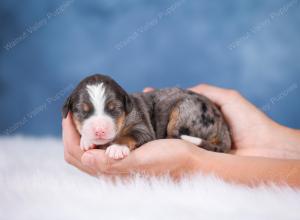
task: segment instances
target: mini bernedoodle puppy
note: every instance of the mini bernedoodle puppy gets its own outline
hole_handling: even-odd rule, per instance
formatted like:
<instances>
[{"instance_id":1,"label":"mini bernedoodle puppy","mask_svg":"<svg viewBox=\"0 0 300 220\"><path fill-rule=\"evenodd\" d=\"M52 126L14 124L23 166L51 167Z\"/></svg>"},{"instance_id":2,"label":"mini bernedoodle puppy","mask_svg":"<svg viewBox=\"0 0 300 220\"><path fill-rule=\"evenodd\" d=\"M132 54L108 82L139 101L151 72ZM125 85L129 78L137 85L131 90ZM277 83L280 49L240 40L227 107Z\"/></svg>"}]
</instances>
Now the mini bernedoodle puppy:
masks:
<instances>
[{"instance_id":1,"label":"mini bernedoodle puppy","mask_svg":"<svg viewBox=\"0 0 300 220\"><path fill-rule=\"evenodd\" d=\"M219 152L228 152L231 147L231 141L229 129L220 110L207 98L194 92L177 88L170 88L157 90L146 93L127 94L121 86L108 76L97 74L83 79L66 100L63 107L63 117L67 116L68 112L72 112L73 120L76 127L81 136L80 147L84 150L95 148L106 149L106 154L110 157L116 159L121 159L128 155L130 151L148 142L156 139L171 138L180 138L207 150Z\"/></svg>"}]
</instances>

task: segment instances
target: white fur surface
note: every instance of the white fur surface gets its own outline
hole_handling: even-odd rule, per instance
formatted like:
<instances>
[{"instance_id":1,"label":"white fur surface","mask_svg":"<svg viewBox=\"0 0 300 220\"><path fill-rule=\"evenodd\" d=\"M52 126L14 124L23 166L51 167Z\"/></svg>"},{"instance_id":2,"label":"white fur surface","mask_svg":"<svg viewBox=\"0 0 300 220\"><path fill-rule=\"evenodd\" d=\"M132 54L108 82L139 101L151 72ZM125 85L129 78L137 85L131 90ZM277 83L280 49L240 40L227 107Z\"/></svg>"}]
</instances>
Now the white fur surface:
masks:
<instances>
[{"instance_id":1,"label":"white fur surface","mask_svg":"<svg viewBox=\"0 0 300 220\"><path fill-rule=\"evenodd\" d=\"M114 184L85 175L65 163L63 159L63 146L59 140L48 138L38 139L34 138L15 137L11 138L0 138L0 220L7 220L67 220L120 219L124 220L145 219L170 219L174 220L179 219L256 219L285 219L300 219L300 192L287 187L265 186L254 188L225 183L217 178L199 176L192 179L187 179L178 184L166 179L159 179L146 180L140 177L135 178L131 183L120 183Z\"/></svg>"}]
</instances>

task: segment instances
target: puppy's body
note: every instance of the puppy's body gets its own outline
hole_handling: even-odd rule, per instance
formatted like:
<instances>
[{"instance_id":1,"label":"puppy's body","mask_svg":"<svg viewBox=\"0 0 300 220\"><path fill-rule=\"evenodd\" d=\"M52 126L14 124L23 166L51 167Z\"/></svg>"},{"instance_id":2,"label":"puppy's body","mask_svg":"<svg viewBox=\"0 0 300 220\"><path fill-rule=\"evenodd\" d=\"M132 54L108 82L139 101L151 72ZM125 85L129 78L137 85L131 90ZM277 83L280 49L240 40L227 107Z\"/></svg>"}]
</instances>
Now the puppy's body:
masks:
<instances>
[{"instance_id":1,"label":"puppy's body","mask_svg":"<svg viewBox=\"0 0 300 220\"><path fill-rule=\"evenodd\" d=\"M142 121L146 122L145 125L149 124L149 132L152 136L155 135L155 139L172 138L181 138L183 135L188 136L201 138L203 140L198 145L208 150L220 152L227 152L230 150L231 142L229 131L220 111L218 109L212 102L205 97L190 91L183 90L178 88L170 88L168 89L162 89L147 93L137 93L132 95L132 98L136 101L137 110L132 111L136 119L138 118ZM138 112L143 114L139 116Z\"/></svg>"},{"instance_id":2,"label":"puppy's body","mask_svg":"<svg viewBox=\"0 0 300 220\"><path fill-rule=\"evenodd\" d=\"M220 152L229 152L231 145L231 141L228 127L224 120L222 115L218 108L209 100L205 97L195 93L177 88L162 89L147 93L137 93L129 95L113 80L107 76L99 75L94 75L83 80L74 91L65 103L63 111L65 117L68 111L73 112L73 119L82 139L81 144L83 149L88 149L97 145L103 148L107 148L107 154L112 157L118 159L125 156L132 150L152 140L166 138L182 138L208 150ZM118 109L117 113L113 113L105 109L113 104L110 103L117 103ZM89 112L90 117L82 116L82 111ZM99 126L102 135L98 136ZM92 134L94 131L97 135Z\"/></svg>"}]
</instances>

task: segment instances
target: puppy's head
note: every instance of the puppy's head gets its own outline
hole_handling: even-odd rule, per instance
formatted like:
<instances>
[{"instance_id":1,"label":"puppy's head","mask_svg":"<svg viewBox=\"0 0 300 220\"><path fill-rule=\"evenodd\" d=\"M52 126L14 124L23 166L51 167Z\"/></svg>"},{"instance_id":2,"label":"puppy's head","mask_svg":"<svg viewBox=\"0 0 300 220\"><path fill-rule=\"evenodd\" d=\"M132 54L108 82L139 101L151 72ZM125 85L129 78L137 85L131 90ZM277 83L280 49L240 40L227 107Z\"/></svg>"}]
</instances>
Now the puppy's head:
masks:
<instances>
[{"instance_id":1,"label":"puppy's head","mask_svg":"<svg viewBox=\"0 0 300 220\"><path fill-rule=\"evenodd\" d=\"M120 132L124 124L125 117L133 108L131 100L129 96L114 80L109 77L104 75L97 74L88 77L81 81L72 93L67 99L63 107L63 117L66 117L69 111L73 113L73 119L77 129L81 135L91 140L94 144L103 145L112 141Z\"/></svg>"}]
</instances>

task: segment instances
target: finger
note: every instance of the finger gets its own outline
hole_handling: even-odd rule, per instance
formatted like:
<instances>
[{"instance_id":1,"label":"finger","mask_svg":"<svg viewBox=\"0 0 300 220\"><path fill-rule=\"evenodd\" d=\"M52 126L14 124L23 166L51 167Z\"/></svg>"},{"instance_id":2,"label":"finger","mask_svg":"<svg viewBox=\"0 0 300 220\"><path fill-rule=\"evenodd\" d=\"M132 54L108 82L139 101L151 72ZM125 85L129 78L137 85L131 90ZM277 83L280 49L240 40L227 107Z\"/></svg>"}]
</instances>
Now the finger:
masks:
<instances>
[{"instance_id":1,"label":"finger","mask_svg":"<svg viewBox=\"0 0 300 220\"><path fill-rule=\"evenodd\" d=\"M147 93L148 92L154 91L155 89L151 87L148 87L144 88L143 92Z\"/></svg>"},{"instance_id":2,"label":"finger","mask_svg":"<svg viewBox=\"0 0 300 220\"><path fill-rule=\"evenodd\" d=\"M108 159L105 154L105 152L104 150L96 149L92 149L94 150L89 150L83 153L82 158L81 156L81 161L83 165L91 168L95 170L97 170L97 172L104 173L108 166Z\"/></svg>"},{"instance_id":3,"label":"finger","mask_svg":"<svg viewBox=\"0 0 300 220\"><path fill-rule=\"evenodd\" d=\"M221 106L226 105L224 104L228 103L230 96L229 98L228 94L230 90L217 87L205 84L201 84L201 85L196 86L189 89L195 92L203 95L210 99L218 105Z\"/></svg>"},{"instance_id":4,"label":"finger","mask_svg":"<svg viewBox=\"0 0 300 220\"><path fill-rule=\"evenodd\" d=\"M110 158L106 155L104 150L95 149L87 151L83 154L81 160L84 165L105 174L128 174L132 171L134 170L134 156L130 154L125 158L121 160L117 160Z\"/></svg>"},{"instance_id":5,"label":"finger","mask_svg":"<svg viewBox=\"0 0 300 220\"><path fill-rule=\"evenodd\" d=\"M84 166L81 162L82 161L79 161L75 158L70 155L71 156L68 156L67 162L73 166L74 166L80 170L89 174L90 175L95 176L97 175L97 171L95 170L91 167Z\"/></svg>"},{"instance_id":6,"label":"finger","mask_svg":"<svg viewBox=\"0 0 300 220\"><path fill-rule=\"evenodd\" d=\"M69 113L65 119L64 118L62 122L63 130L63 139L65 150L66 151L75 158L76 158L79 162L83 153L83 152L80 148L80 136L77 131L75 127L72 119L72 115Z\"/></svg>"},{"instance_id":7,"label":"finger","mask_svg":"<svg viewBox=\"0 0 300 220\"><path fill-rule=\"evenodd\" d=\"M80 137L74 125L71 113L68 113L67 117L62 120L63 134L69 135L67 136L70 137L70 141L72 137L72 139L74 142L79 144L80 140Z\"/></svg>"}]
</instances>

